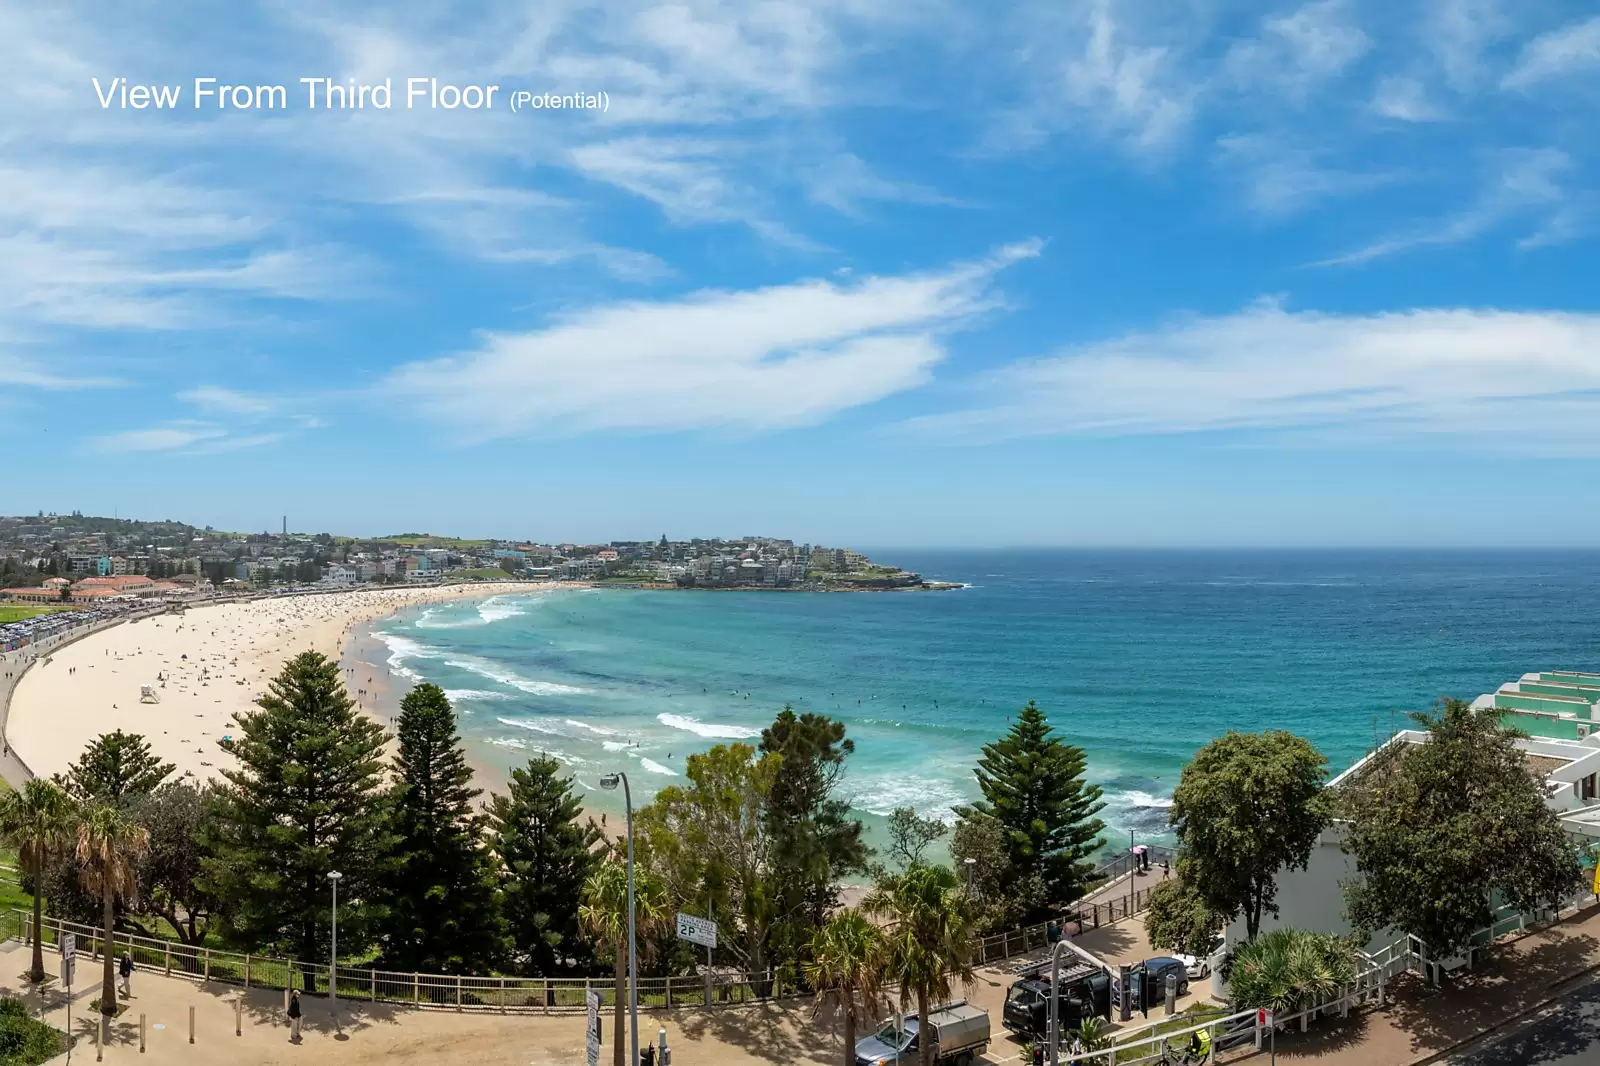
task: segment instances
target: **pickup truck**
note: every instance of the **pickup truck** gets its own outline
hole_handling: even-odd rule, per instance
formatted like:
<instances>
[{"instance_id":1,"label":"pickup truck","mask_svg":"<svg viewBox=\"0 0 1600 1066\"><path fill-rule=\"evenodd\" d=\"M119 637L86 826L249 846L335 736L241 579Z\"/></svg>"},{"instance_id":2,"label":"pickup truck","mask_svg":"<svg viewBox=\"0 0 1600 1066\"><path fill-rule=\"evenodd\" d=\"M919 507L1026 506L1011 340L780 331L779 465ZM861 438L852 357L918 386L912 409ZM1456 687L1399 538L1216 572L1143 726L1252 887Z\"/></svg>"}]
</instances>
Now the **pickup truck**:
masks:
<instances>
[{"instance_id":1,"label":"pickup truck","mask_svg":"<svg viewBox=\"0 0 1600 1066\"><path fill-rule=\"evenodd\" d=\"M928 1022L934 1044L934 1062L951 1066L968 1066L985 1052L991 1033L988 1012L961 1000L936 1007L929 1012ZM909 1066L919 1061L921 1032L918 1018L912 1014L896 1021L891 1019L872 1035L857 1041L855 1055L856 1066L894 1066L897 1062Z\"/></svg>"}]
</instances>

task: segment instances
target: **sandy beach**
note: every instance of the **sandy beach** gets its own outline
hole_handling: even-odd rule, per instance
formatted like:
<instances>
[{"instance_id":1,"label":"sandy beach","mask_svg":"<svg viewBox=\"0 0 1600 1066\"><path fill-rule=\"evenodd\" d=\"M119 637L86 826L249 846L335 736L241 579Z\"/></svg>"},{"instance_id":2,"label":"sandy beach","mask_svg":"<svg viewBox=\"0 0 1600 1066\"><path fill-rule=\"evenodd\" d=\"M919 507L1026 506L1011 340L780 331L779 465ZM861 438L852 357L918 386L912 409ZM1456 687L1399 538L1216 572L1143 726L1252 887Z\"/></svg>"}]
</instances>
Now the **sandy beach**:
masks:
<instances>
[{"instance_id":1,"label":"sandy beach","mask_svg":"<svg viewBox=\"0 0 1600 1066\"><path fill-rule=\"evenodd\" d=\"M349 694L388 728L393 696L380 701L380 679L360 677L360 660L343 655L346 643L361 625L413 605L498 594L537 594L557 586L495 582L424 588L384 588L211 605L121 624L85 638L36 663L19 682L12 696L6 731L9 745L38 776L64 772L95 736L117 729L144 734L157 755L176 764L178 776L205 781L235 763L217 744L234 729L233 714L250 709L288 657L313 649L341 662ZM153 685L159 703L140 702L142 685Z\"/></svg>"}]
</instances>

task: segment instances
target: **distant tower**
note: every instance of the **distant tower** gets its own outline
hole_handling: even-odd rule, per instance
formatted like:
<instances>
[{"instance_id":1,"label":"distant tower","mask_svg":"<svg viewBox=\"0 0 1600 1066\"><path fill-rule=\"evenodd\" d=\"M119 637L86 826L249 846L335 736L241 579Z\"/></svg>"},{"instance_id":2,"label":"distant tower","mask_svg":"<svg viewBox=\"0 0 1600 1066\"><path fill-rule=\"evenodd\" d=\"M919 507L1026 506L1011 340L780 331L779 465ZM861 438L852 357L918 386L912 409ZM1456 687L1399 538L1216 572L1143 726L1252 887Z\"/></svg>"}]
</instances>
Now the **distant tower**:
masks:
<instances>
[{"instance_id":1,"label":"distant tower","mask_svg":"<svg viewBox=\"0 0 1600 1066\"><path fill-rule=\"evenodd\" d=\"M286 537L287 533L287 525L286 514L282 518L282 535Z\"/></svg>"}]
</instances>

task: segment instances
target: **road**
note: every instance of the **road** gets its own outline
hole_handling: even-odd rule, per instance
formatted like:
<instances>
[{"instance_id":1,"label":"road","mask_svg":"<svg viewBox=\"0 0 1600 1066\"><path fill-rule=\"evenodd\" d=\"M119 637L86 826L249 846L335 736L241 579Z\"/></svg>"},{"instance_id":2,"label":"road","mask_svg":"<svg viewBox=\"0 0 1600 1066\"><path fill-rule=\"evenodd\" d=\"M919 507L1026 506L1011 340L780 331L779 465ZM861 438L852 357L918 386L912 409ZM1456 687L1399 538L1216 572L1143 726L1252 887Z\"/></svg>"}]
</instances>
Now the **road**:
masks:
<instances>
[{"instance_id":1,"label":"road","mask_svg":"<svg viewBox=\"0 0 1600 1066\"><path fill-rule=\"evenodd\" d=\"M1453 1066L1600 1066L1600 984L1589 984L1567 993L1558 1007L1531 1024L1515 1031L1501 1041L1451 1061Z\"/></svg>"}]
</instances>

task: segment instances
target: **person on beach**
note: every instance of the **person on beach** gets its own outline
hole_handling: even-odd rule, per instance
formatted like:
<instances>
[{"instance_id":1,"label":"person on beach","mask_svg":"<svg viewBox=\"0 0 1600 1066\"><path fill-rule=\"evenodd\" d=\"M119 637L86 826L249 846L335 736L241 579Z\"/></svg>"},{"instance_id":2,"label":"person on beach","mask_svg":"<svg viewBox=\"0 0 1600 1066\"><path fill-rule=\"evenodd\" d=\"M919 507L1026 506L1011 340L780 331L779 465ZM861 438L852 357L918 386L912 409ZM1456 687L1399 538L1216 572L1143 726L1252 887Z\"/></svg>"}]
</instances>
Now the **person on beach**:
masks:
<instances>
[{"instance_id":1,"label":"person on beach","mask_svg":"<svg viewBox=\"0 0 1600 1066\"><path fill-rule=\"evenodd\" d=\"M121 995L126 999L131 997L131 978L134 968L130 953L124 952L119 963L120 984L119 989Z\"/></svg>"},{"instance_id":2,"label":"person on beach","mask_svg":"<svg viewBox=\"0 0 1600 1066\"><path fill-rule=\"evenodd\" d=\"M299 1044L301 1040L301 1034L302 1012L298 990L293 990L290 995L290 999L287 1013L291 1029L291 1042Z\"/></svg>"}]
</instances>

